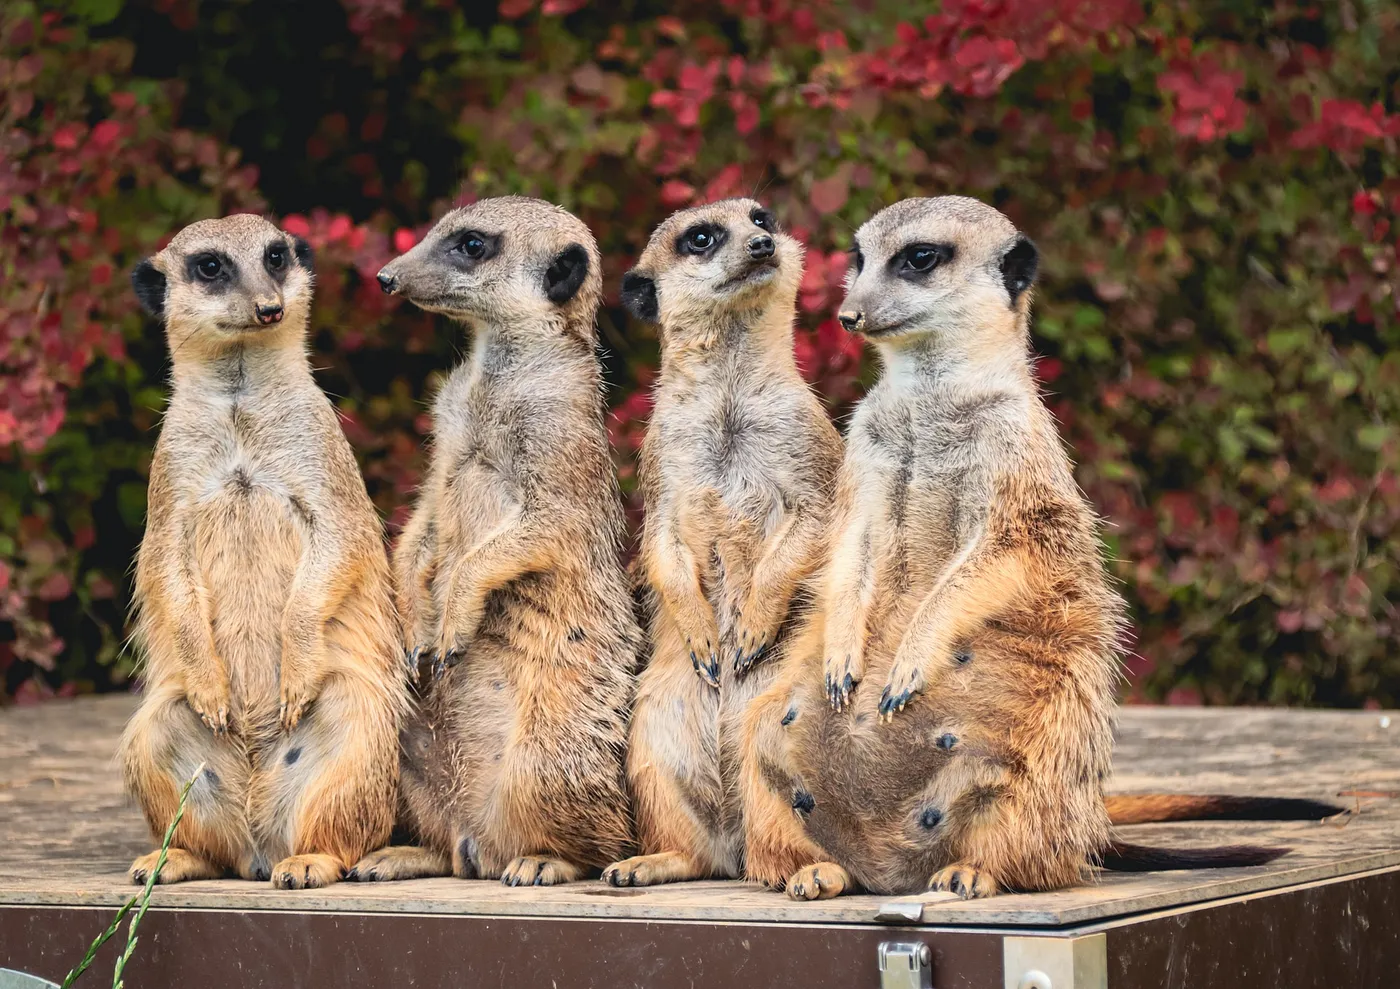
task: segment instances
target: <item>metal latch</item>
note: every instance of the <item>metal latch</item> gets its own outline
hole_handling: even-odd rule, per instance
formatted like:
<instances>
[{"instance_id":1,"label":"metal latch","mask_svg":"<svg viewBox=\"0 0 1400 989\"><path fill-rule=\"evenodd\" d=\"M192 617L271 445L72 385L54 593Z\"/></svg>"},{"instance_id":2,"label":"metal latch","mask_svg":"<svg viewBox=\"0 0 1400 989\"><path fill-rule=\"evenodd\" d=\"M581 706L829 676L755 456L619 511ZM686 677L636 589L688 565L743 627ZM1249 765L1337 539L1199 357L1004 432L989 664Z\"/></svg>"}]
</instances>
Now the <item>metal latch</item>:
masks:
<instances>
[{"instance_id":1,"label":"metal latch","mask_svg":"<svg viewBox=\"0 0 1400 989\"><path fill-rule=\"evenodd\" d=\"M878 959L881 989L932 989L931 951L926 943L918 943L881 942L878 949Z\"/></svg>"}]
</instances>

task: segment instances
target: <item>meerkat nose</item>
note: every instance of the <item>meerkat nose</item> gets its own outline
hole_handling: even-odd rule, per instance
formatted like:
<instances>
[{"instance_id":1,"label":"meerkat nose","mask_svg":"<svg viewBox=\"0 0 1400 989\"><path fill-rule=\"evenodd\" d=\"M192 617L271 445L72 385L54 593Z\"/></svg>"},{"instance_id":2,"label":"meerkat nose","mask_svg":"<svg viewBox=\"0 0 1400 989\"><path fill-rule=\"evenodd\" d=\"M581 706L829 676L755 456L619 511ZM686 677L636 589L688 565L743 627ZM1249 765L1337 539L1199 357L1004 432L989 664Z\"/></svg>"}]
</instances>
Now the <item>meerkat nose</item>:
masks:
<instances>
[{"instance_id":1,"label":"meerkat nose","mask_svg":"<svg viewBox=\"0 0 1400 989\"><path fill-rule=\"evenodd\" d=\"M396 291L397 285L397 278L391 275L387 275L382 271L377 275L377 279L384 294L392 294Z\"/></svg>"},{"instance_id":2,"label":"meerkat nose","mask_svg":"<svg viewBox=\"0 0 1400 989\"><path fill-rule=\"evenodd\" d=\"M281 321L283 317L283 305L273 303L268 305L258 304L255 307L256 317L259 323L266 325L276 323Z\"/></svg>"},{"instance_id":3,"label":"meerkat nose","mask_svg":"<svg viewBox=\"0 0 1400 989\"><path fill-rule=\"evenodd\" d=\"M857 311L853 312L847 311L838 314L838 320L845 330L852 333L856 332L863 321L864 317L864 313Z\"/></svg>"},{"instance_id":4,"label":"meerkat nose","mask_svg":"<svg viewBox=\"0 0 1400 989\"><path fill-rule=\"evenodd\" d=\"M756 260L771 258L775 252L775 246L771 237L767 235L756 235L747 242L747 253Z\"/></svg>"}]
</instances>

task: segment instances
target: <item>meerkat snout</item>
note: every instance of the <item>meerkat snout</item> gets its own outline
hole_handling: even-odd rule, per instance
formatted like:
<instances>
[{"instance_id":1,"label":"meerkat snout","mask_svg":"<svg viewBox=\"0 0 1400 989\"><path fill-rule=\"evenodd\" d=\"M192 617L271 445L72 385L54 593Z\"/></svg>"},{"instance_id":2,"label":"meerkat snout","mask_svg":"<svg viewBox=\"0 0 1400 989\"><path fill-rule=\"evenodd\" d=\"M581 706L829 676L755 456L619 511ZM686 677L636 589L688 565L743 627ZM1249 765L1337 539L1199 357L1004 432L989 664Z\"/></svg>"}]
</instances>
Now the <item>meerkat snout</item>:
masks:
<instances>
[{"instance_id":1,"label":"meerkat snout","mask_svg":"<svg viewBox=\"0 0 1400 989\"><path fill-rule=\"evenodd\" d=\"M283 307L280 301L272 301L270 302L259 302L255 304L255 313L257 321L263 325L269 325L280 322L283 317Z\"/></svg>"},{"instance_id":2,"label":"meerkat snout","mask_svg":"<svg viewBox=\"0 0 1400 989\"><path fill-rule=\"evenodd\" d=\"M377 275L377 280L383 292L391 295L396 292L398 281L396 277L386 272L386 270L381 270Z\"/></svg>"},{"instance_id":3,"label":"meerkat snout","mask_svg":"<svg viewBox=\"0 0 1400 989\"><path fill-rule=\"evenodd\" d=\"M864 319L864 313L859 311L843 311L838 314L838 320L844 329L850 333L855 333L859 331Z\"/></svg>"},{"instance_id":4,"label":"meerkat snout","mask_svg":"<svg viewBox=\"0 0 1400 989\"><path fill-rule=\"evenodd\" d=\"M756 260L762 260L772 258L775 253L776 249L773 239L766 234L753 236L748 242L747 251L750 257Z\"/></svg>"}]
</instances>

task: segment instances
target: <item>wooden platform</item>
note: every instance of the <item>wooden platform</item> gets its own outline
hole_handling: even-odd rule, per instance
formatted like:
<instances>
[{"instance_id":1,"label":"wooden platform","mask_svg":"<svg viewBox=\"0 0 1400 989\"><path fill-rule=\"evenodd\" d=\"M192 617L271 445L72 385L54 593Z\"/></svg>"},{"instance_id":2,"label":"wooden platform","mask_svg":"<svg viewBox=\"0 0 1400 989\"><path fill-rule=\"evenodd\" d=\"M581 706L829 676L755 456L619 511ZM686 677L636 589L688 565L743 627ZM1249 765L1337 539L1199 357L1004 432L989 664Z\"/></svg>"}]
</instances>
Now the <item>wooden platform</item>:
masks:
<instances>
[{"instance_id":1,"label":"wooden platform","mask_svg":"<svg viewBox=\"0 0 1400 989\"><path fill-rule=\"evenodd\" d=\"M539 922L644 922L647 930L694 924L743 930L744 925L775 925L786 932L815 927L829 941L835 931L850 926L854 943L885 939L881 925L985 936L1056 931L1078 935L1193 908L1366 880L1400 917L1400 755L1400 713L1129 708L1122 714L1114 792L1219 792L1300 796L1332 800L1352 812L1324 823L1267 822L1154 825L1122 829L1129 841L1179 847L1241 842L1290 845L1295 851L1266 866L1246 869L1138 874L1103 873L1096 884L1049 894L1007 895L969 903L939 892L900 898L857 896L806 904L739 882L700 882L638 890L616 890L591 881L548 889L508 889L495 882L437 879L394 884L342 884L320 891L282 892L256 882L200 882L157 888L152 919L167 910L171 916L151 925L158 938L186 911L220 911L244 918L288 912L343 919L357 929L395 915L414 920L409 930L437 930L430 918L488 918L503 937L512 918ZM116 737L135 704L130 697L109 697L0 712L0 966L24 967L53 979L68 967L32 945L34 925L70 917L81 929L53 943L70 965L107 914L131 894L123 874L132 857L151 848L139 815L123 795L113 760ZM543 985L673 984L624 978L567 981L540 973ZM1373 934L1400 943L1400 923ZM206 985L256 985L260 982L200 981ZM873 956L864 956L859 970L874 973Z\"/></svg>"}]
</instances>

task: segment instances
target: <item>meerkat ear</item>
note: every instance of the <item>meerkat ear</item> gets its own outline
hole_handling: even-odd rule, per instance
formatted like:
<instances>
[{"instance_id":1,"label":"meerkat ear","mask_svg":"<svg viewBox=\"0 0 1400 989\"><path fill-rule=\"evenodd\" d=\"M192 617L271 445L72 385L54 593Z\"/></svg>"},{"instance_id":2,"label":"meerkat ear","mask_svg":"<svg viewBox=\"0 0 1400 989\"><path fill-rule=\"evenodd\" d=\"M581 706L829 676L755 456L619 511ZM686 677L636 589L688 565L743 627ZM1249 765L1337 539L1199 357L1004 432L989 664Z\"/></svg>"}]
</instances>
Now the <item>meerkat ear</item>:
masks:
<instances>
[{"instance_id":1,"label":"meerkat ear","mask_svg":"<svg viewBox=\"0 0 1400 989\"><path fill-rule=\"evenodd\" d=\"M544 282L545 293L549 300L557 305L562 305L574 297L581 287L588 273L589 261L587 251L581 245L571 244L556 256L545 273Z\"/></svg>"},{"instance_id":2,"label":"meerkat ear","mask_svg":"<svg viewBox=\"0 0 1400 989\"><path fill-rule=\"evenodd\" d=\"M654 279L634 269L624 275L621 288L621 300L625 308L636 318L643 321L655 323L659 317L659 306Z\"/></svg>"},{"instance_id":3,"label":"meerkat ear","mask_svg":"<svg viewBox=\"0 0 1400 989\"><path fill-rule=\"evenodd\" d=\"M166 276L158 270L149 258L138 263L132 271L131 280L134 291L143 308L151 315L158 318L163 318L166 289Z\"/></svg>"},{"instance_id":4,"label":"meerkat ear","mask_svg":"<svg viewBox=\"0 0 1400 989\"><path fill-rule=\"evenodd\" d=\"M301 237L293 237L294 253L300 265L310 272L314 272L314 251L310 244Z\"/></svg>"},{"instance_id":5,"label":"meerkat ear","mask_svg":"<svg viewBox=\"0 0 1400 989\"><path fill-rule=\"evenodd\" d=\"M1016 304L1021 294L1034 283L1038 267L1038 250L1032 242L1022 234L1003 258L1001 266L1004 281L1012 306Z\"/></svg>"}]
</instances>

